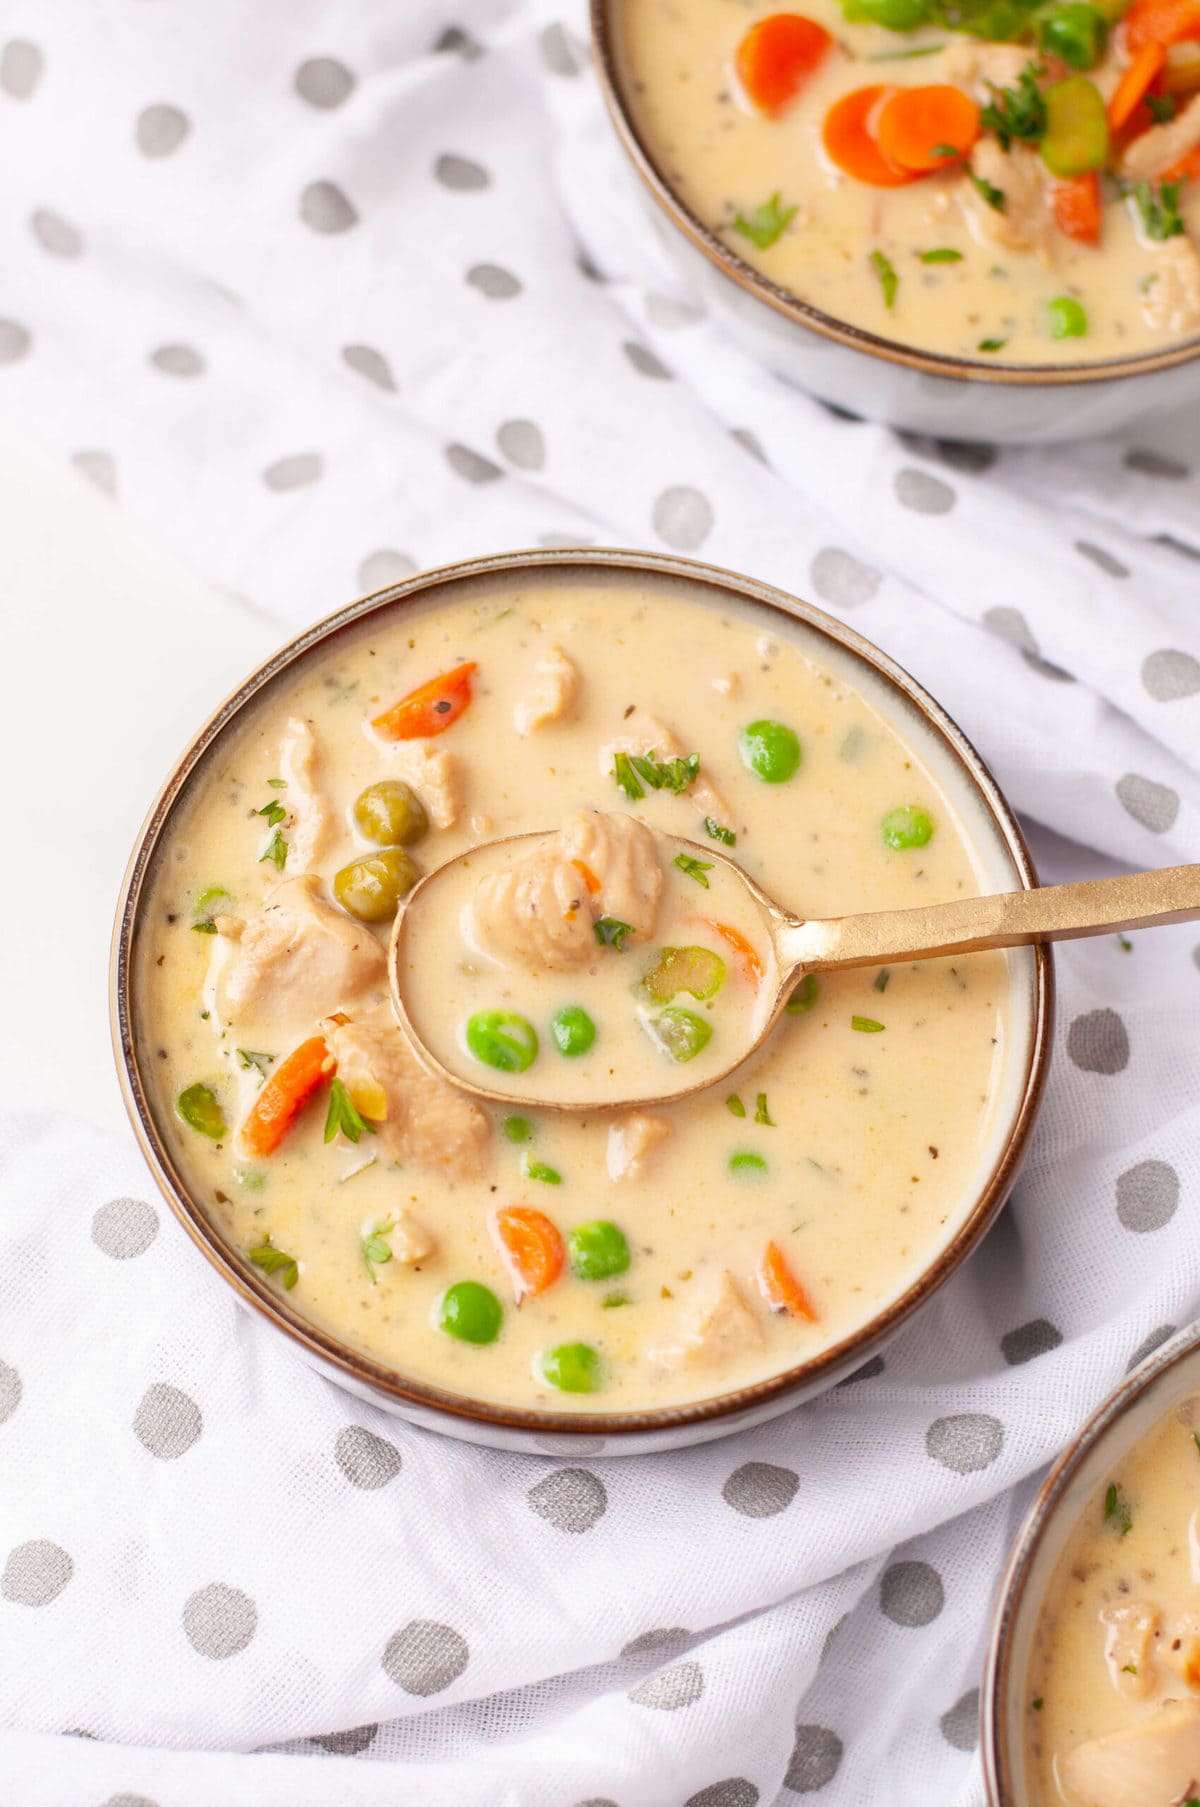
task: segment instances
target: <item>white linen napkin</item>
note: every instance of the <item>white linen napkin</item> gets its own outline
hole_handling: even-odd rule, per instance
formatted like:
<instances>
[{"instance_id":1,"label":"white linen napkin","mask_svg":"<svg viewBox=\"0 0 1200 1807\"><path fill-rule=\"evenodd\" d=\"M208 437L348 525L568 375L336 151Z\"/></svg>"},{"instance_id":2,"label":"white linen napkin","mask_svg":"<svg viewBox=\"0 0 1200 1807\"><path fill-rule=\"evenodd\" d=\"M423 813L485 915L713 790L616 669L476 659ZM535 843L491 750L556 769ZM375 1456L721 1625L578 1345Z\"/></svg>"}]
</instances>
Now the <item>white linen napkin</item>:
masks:
<instances>
[{"instance_id":1,"label":"white linen napkin","mask_svg":"<svg viewBox=\"0 0 1200 1807\"><path fill-rule=\"evenodd\" d=\"M157 1202L137 1152L55 1116L0 1121L0 1794L24 1807L445 1801L459 1807L745 1807L812 1794L831 1807L978 1807L975 1693L990 1591L1031 1479L1126 1369L1200 1308L1196 931L1181 929L1064 949L1055 1068L1034 1148L1013 1204L983 1249L863 1378L765 1428L694 1451L638 1460L490 1454L407 1428L319 1380L242 1313ZM912 440L831 413L750 364L671 277L625 176L582 51L585 7L517 0L359 4L4 0L0 24L0 404L18 412L216 579L294 627L415 566L503 546L585 540L674 548L771 579L818 600L899 657L959 717L1026 816L1091 850L1040 837L1046 878L1200 856L1196 479L1129 442L1014 453Z\"/></svg>"}]
</instances>

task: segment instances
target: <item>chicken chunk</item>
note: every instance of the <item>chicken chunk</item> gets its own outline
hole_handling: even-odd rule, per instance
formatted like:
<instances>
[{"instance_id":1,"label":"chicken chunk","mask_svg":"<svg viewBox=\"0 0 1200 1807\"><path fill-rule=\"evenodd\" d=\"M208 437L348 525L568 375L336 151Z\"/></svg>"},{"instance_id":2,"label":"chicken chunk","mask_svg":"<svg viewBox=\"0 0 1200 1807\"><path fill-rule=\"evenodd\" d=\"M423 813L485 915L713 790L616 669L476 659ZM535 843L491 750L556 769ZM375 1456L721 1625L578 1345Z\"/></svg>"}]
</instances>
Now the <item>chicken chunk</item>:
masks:
<instances>
[{"instance_id":1,"label":"chicken chunk","mask_svg":"<svg viewBox=\"0 0 1200 1807\"><path fill-rule=\"evenodd\" d=\"M435 1251L437 1245L435 1236L421 1221L408 1211L402 1210L396 1214L391 1231L387 1233L387 1240L391 1248L393 1260L405 1265L412 1265L425 1259Z\"/></svg>"},{"instance_id":2,"label":"chicken chunk","mask_svg":"<svg viewBox=\"0 0 1200 1807\"><path fill-rule=\"evenodd\" d=\"M640 1179L644 1176L655 1152L671 1134L671 1126L666 1119L649 1113L635 1112L611 1122L608 1134L606 1152L608 1178L615 1183L625 1179Z\"/></svg>"},{"instance_id":3,"label":"chicken chunk","mask_svg":"<svg viewBox=\"0 0 1200 1807\"><path fill-rule=\"evenodd\" d=\"M619 732L601 747L599 754L599 768L606 777L613 771L615 755L619 752L633 753L646 757L653 756L662 761L684 756L689 751L670 727L644 709L637 707L625 718ZM700 775L684 794L701 816L711 816L720 823L727 823L731 820L727 804L707 777L702 767Z\"/></svg>"},{"instance_id":4,"label":"chicken chunk","mask_svg":"<svg viewBox=\"0 0 1200 1807\"><path fill-rule=\"evenodd\" d=\"M1161 1614L1158 1608L1144 1601L1131 1601L1104 1608L1098 1617L1106 1632L1105 1658L1113 1688L1128 1698L1140 1699L1152 1692L1155 1685L1155 1670L1150 1650L1161 1623Z\"/></svg>"},{"instance_id":5,"label":"chicken chunk","mask_svg":"<svg viewBox=\"0 0 1200 1807\"><path fill-rule=\"evenodd\" d=\"M514 710L514 723L518 733L524 737L553 721L561 720L570 711L579 689L578 670L560 646L554 645L536 662L529 691L517 701Z\"/></svg>"},{"instance_id":6,"label":"chicken chunk","mask_svg":"<svg viewBox=\"0 0 1200 1807\"><path fill-rule=\"evenodd\" d=\"M389 755L395 771L417 794L435 828L444 829L454 826L464 807L464 784L460 760L452 751L442 747L431 748L419 742L397 742L389 747Z\"/></svg>"},{"instance_id":7,"label":"chicken chunk","mask_svg":"<svg viewBox=\"0 0 1200 1807\"><path fill-rule=\"evenodd\" d=\"M324 850L333 813L316 783L321 755L310 723L295 716L289 720L280 747L280 770L286 785L281 800L286 806L291 819L286 832L289 870L297 875L311 871Z\"/></svg>"},{"instance_id":8,"label":"chicken chunk","mask_svg":"<svg viewBox=\"0 0 1200 1807\"><path fill-rule=\"evenodd\" d=\"M1143 318L1151 328L1173 332L1185 332L1200 325L1200 256L1193 241L1188 236L1178 235L1155 248L1149 280L1140 301Z\"/></svg>"},{"instance_id":9,"label":"chicken chunk","mask_svg":"<svg viewBox=\"0 0 1200 1807\"><path fill-rule=\"evenodd\" d=\"M728 1270L723 1270L702 1288L687 1312L679 1342L651 1356L662 1366L672 1369L717 1365L761 1347L763 1339L760 1325Z\"/></svg>"},{"instance_id":10,"label":"chicken chunk","mask_svg":"<svg viewBox=\"0 0 1200 1807\"><path fill-rule=\"evenodd\" d=\"M983 244L994 243L1013 250L1033 250L1047 263L1052 262L1055 226L1049 202L1048 175L1039 153L1016 141L1007 154L996 139L984 136L976 144L970 155L971 174L1003 193L1004 209L991 206L973 182L963 177L958 194L972 232Z\"/></svg>"},{"instance_id":11,"label":"chicken chunk","mask_svg":"<svg viewBox=\"0 0 1200 1807\"><path fill-rule=\"evenodd\" d=\"M567 818L559 835L564 856L579 878L581 865L600 885L590 898L595 915L614 917L629 924L638 935L648 939L654 931L665 878L653 833L642 822L625 813L582 810Z\"/></svg>"},{"instance_id":12,"label":"chicken chunk","mask_svg":"<svg viewBox=\"0 0 1200 1807\"><path fill-rule=\"evenodd\" d=\"M1120 159L1120 173L1132 182L1156 182L1183 158L1200 145L1200 95L1195 95L1174 119L1160 125L1155 125L1140 133L1130 143Z\"/></svg>"},{"instance_id":13,"label":"chicken chunk","mask_svg":"<svg viewBox=\"0 0 1200 1807\"><path fill-rule=\"evenodd\" d=\"M1151 1803L1184 1802L1200 1786L1200 1702L1169 1702L1162 1710L1126 1729L1076 1747L1058 1761L1059 1778L1072 1807L1150 1807Z\"/></svg>"},{"instance_id":14,"label":"chicken chunk","mask_svg":"<svg viewBox=\"0 0 1200 1807\"><path fill-rule=\"evenodd\" d=\"M338 1074L361 1110L377 1124L379 1147L391 1158L457 1179L475 1178L482 1172L491 1130L490 1120L482 1109L457 1088L427 1072L412 1051L386 1003L355 1016L339 1015L322 1024L326 1042L338 1065Z\"/></svg>"},{"instance_id":15,"label":"chicken chunk","mask_svg":"<svg viewBox=\"0 0 1200 1807\"><path fill-rule=\"evenodd\" d=\"M994 88L1014 87L1031 58L1029 50L1025 46L969 40L950 45L942 54L940 61L941 80L969 91L982 105L992 100Z\"/></svg>"},{"instance_id":16,"label":"chicken chunk","mask_svg":"<svg viewBox=\"0 0 1200 1807\"><path fill-rule=\"evenodd\" d=\"M312 874L286 879L271 889L259 914L241 923L218 922L218 931L234 946L219 975L217 987L218 1007L226 1021L268 1016L275 1020L311 1022L378 989L384 983L386 964L384 951L369 930L328 903L320 893L319 880Z\"/></svg>"}]
</instances>

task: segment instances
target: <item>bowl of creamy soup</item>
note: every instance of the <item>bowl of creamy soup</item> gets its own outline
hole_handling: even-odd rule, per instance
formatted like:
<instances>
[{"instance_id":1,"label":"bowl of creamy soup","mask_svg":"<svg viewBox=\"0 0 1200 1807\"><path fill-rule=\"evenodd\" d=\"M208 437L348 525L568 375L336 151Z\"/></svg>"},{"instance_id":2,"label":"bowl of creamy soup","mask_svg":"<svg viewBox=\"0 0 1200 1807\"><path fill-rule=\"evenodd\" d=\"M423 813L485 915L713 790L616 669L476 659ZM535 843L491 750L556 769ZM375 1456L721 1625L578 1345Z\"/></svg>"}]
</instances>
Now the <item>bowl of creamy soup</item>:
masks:
<instances>
[{"instance_id":1,"label":"bowl of creamy soup","mask_svg":"<svg viewBox=\"0 0 1200 1807\"><path fill-rule=\"evenodd\" d=\"M910 429L977 438L1051 440L1107 431L1186 404L1200 389L1200 13L1190 0L814 0L794 10L756 0L592 0L593 35L606 101L669 253L750 350L827 401Z\"/></svg>"},{"instance_id":2,"label":"bowl of creamy soup","mask_svg":"<svg viewBox=\"0 0 1200 1807\"><path fill-rule=\"evenodd\" d=\"M983 1693L985 1767L991 1807L1186 1807L1200 1798L1200 1332L1193 1326L1146 1362L1095 1414L1050 1474L1017 1540L1002 1589Z\"/></svg>"},{"instance_id":3,"label":"bowl of creamy soup","mask_svg":"<svg viewBox=\"0 0 1200 1807\"><path fill-rule=\"evenodd\" d=\"M773 994L770 947L737 879L704 850L731 855L767 894L813 918L1025 887L1037 882L1018 829L980 758L940 709L874 647L803 602L707 567L634 553L545 551L501 556L426 574L354 603L282 649L203 728L154 805L132 861L118 919L113 972L113 1029L129 1110L155 1176L188 1232L239 1295L338 1382L421 1424L516 1448L548 1435L633 1451L715 1436L779 1411L850 1374L947 1278L987 1229L1010 1187L1040 1100L1051 1022L1050 955L1033 948L803 979L764 1045L713 1087ZM423 876L466 853L465 879L423 938L404 938ZM393 1003L391 957L412 946L402 997L442 1066L417 1059ZM629 1104L593 1109L603 1075L621 1076ZM514 1108L535 1077L560 1108Z\"/></svg>"}]
</instances>

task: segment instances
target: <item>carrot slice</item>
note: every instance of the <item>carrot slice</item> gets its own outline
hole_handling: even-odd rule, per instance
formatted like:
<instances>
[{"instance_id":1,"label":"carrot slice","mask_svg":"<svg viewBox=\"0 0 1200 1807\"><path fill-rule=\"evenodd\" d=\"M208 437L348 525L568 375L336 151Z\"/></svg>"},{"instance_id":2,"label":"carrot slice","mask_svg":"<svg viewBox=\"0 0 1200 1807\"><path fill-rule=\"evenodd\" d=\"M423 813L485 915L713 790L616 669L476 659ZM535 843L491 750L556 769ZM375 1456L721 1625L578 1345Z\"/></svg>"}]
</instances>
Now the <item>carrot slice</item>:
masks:
<instances>
[{"instance_id":1,"label":"carrot slice","mask_svg":"<svg viewBox=\"0 0 1200 1807\"><path fill-rule=\"evenodd\" d=\"M477 668L476 662L469 661L423 684L373 720L373 727L391 741L432 737L443 733L459 719L472 701L471 676Z\"/></svg>"},{"instance_id":2,"label":"carrot slice","mask_svg":"<svg viewBox=\"0 0 1200 1807\"><path fill-rule=\"evenodd\" d=\"M579 873L589 894L596 895L602 888L600 879L588 865L582 860L573 859L569 862Z\"/></svg>"},{"instance_id":3,"label":"carrot slice","mask_svg":"<svg viewBox=\"0 0 1200 1807\"><path fill-rule=\"evenodd\" d=\"M1166 56L1164 45L1150 39L1140 47L1123 73L1109 102L1108 117L1110 131L1117 132L1128 122L1163 66Z\"/></svg>"},{"instance_id":4,"label":"carrot slice","mask_svg":"<svg viewBox=\"0 0 1200 1807\"><path fill-rule=\"evenodd\" d=\"M305 1105L323 1082L336 1071L336 1064L322 1037L312 1037L287 1056L263 1085L239 1131L239 1139L246 1153L265 1157L275 1151Z\"/></svg>"},{"instance_id":5,"label":"carrot slice","mask_svg":"<svg viewBox=\"0 0 1200 1807\"><path fill-rule=\"evenodd\" d=\"M796 13L777 13L757 22L741 40L736 55L736 71L743 90L756 107L771 116L777 115L792 101L826 54L832 42L831 34L819 23Z\"/></svg>"},{"instance_id":6,"label":"carrot slice","mask_svg":"<svg viewBox=\"0 0 1200 1807\"><path fill-rule=\"evenodd\" d=\"M812 1323L818 1322L818 1315L805 1289L790 1268L782 1252L774 1241L769 1241L760 1259L758 1270L758 1282L762 1295L772 1310L800 1317Z\"/></svg>"},{"instance_id":7,"label":"carrot slice","mask_svg":"<svg viewBox=\"0 0 1200 1807\"><path fill-rule=\"evenodd\" d=\"M901 186L916 179L915 172L899 168L884 156L872 132L872 123L881 102L896 92L892 88L880 85L854 90L841 97L826 114L822 129L823 146L834 164L848 174L863 182L878 186Z\"/></svg>"},{"instance_id":8,"label":"carrot slice","mask_svg":"<svg viewBox=\"0 0 1200 1807\"><path fill-rule=\"evenodd\" d=\"M709 918L698 917L693 919L707 927L727 942L741 957L748 978L757 986L764 976L764 967L761 958L749 940L735 927Z\"/></svg>"},{"instance_id":9,"label":"carrot slice","mask_svg":"<svg viewBox=\"0 0 1200 1807\"><path fill-rule=\"evenodd\" d=\"M525 1206L496 1207L490 1215L489 1224L492 1236L511 1280L517 1303L543 1292L561 1275L565 1262L565 1251L561 1236L552 1222L541 1212Z\"/></svg>"},{"instance_id":10,"label":"carrot slice","mask_svg":"<svg viewBox=\"0 0 1200 1807\"><path fill-rule=\"evenodd\" d=\"M1127 46L1131 53L1136 52L1151 40L1165 47L1193 39L1200 39L1200 0L1134 0L1134 4L1124 16L1124 26Z\"/></svg>"},{"instance_id":11,"label":"carrot slice","mask_svg":"<svg viewBox=\"0 0 1200 1807\"><path fill-rule=\"evenodd\" d=\"M1102 217L1098 172L1092 171L1079 176L1053 182L1050 187L1050 205L1058 228L1067 237L1082 243L1096 244L1100 241Z\"/></svg>"},{"instance_id":12,"label":"carrot slice","mask_svg":"<svg viewBox=\"0 0 1200 1807\"><path fill-rule=\"evenodd\" d=\"M882 105L877 117L876 137L883 156L902 169L924 173L945 167L967 156L980 133L980 109L962 89L944 83L897 89Z\"/></svg>"},{"instance_id":13,"label":"carrot slice","mask_svg":"<svg viewBox=\"0 0 1200 1807\"><path fill-rule=\"evenodd\" d=\"M1200 147L1194 147L1159 177L1160 182L1174 182L1182 179L1195 180L1200 179Z\"/></svg>"}]
</instances>

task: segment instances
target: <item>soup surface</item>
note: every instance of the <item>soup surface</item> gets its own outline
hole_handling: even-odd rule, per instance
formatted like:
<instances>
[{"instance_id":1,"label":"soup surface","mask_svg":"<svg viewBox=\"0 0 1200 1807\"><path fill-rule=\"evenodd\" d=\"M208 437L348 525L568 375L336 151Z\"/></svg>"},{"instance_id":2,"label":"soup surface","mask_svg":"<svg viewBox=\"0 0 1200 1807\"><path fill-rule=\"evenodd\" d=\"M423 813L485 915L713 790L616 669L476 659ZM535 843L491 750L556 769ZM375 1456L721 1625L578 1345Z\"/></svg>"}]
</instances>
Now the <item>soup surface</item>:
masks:
<instances>
[{"instance_id":1,"label":"soup surface","mask_svg":"<svg viewBox=\"0 0 1200 1807\"><path fill-rule=\"evenodd\" d=\"M1200 333L1200 50L1173 33L1200 39L1200 14L1183 0L1139 0L1117 27L1089 4L1049 5L1036 13L1019 0L955 7L933 0L808 0L798 14L781 15L767 0L612 0L622 86L643 144L684 206L735 254L789 293L841 321L915 348L982 362L1033 364L1096 361L1152 352ZM947 27L951 17L1022 41L995 43ZM817 33L771 26L781 37L753 37L762 20L808 20Z\"/></svg>"},{"instance_id":2,"label":"soup surface","mask_svg":"<svg viewBox=\"0 0 1200 1807\"><path fill-rule=\"evenodd\" d=\"M143 918L135 1005L159 1122L184 1175L232 1245L314 1323L410 1377L474 1398L533 1408L626 1411L717 1395L818 1353L897 1297L959 1225L995 1160L1025 1056L1025 1020L1010 1007L1019 955L989 954L806 983L761 1052L713 1091L648 1112L516 1114L480 1104L419 1066L390 1012L384 952L398 898L421 872L485 840L536 830L584 834L564 893L521 891L491 923L489 950L464 947L457 907L420 983L427 1007L462 1041L475 1014L520 1015L537 1037L536 1061L564 1078L594 1056L641 1060L647 1073L688 1071L698 1022L715 1045L760 1004L754 925L711 872L676 868L639 824L731 852L772 896L811 917L978 893L981 869L958 815L969 794L960 776L942 784L898 727L880 680L808 629L759 606L718 607L682 584L586 573L460 583L443 602L397 605L310 656L213 747L160 847ZM530 1054L525 1032L491 1019L473 1037L478 1076L490 1081Z\"/></svg>"},{"instance_id":3,"label":"soup surface","mask_svg":"<svg viewBox=\"0 0 1200 1807\"><path fill-rule=\"evenodd\" d=\"M1186 1807L1200 1792L1200 1399L1191 1399L1170 1412L1127 1458L1091 1501L1059 1562L1037 1628L1028 1686L1030 1807Z\"/></svg>"}]
</instances>

